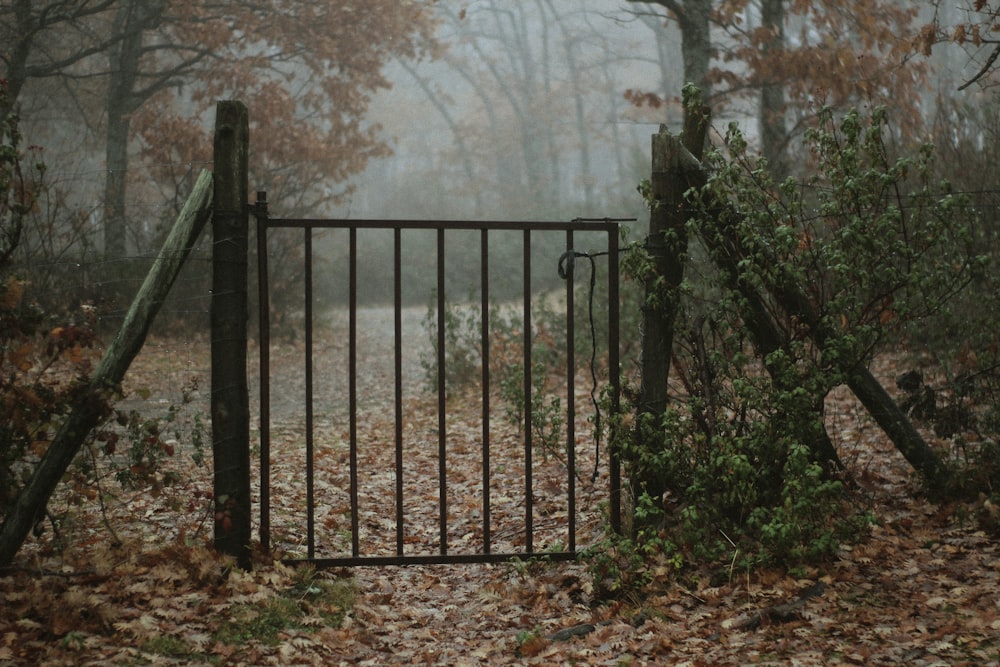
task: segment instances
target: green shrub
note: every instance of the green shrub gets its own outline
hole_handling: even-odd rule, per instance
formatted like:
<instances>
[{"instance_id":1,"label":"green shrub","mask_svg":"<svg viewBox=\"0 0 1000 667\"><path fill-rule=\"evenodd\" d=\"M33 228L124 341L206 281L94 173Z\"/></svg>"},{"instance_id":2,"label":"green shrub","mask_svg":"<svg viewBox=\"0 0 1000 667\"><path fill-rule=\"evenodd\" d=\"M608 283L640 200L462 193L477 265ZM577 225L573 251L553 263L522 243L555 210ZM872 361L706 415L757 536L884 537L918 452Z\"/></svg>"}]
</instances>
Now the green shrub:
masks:
<instances>
[{"instance_id":1,"label":"green shrub","mask_svg":"<svg viewBox=\"0 0 1000 667\"><path fill-rule=\"evenodd\" d=\"M974 277L983 261L970 250L968 233L976 218L957 193L933 177L933 152L925 146L912 158L891 159L885 144L889 118L878 108L869 119L851 111L837 123L827 111L807 138L815 163L816 177L772 183L765 160L753 155L735 124L726 133L724 147L709 154L710 175L705 189L690 191L689 238L705 242L688 253L708 258L717 269L688 273L675 331L672 373L682 386L663 415L642 415L628 431L617 433L630 479L661 479L664 497L639 496L634 502L636 539L672 543L689 559L725 566L793 565L832 556L841 540L860 537L871 518L849 495L838 467L827 459L822 411L826 396L856 366L868 364L880 346L905 324L936 314ZM746 329L753 299L775 326L776 338L759 349ZM623 263L639 282L658 281L640 249ZM807 320L788 310L788 293L800 292L815 317ZM653 301L669 297L654 290Z\"/></svg>"}]
</instances>

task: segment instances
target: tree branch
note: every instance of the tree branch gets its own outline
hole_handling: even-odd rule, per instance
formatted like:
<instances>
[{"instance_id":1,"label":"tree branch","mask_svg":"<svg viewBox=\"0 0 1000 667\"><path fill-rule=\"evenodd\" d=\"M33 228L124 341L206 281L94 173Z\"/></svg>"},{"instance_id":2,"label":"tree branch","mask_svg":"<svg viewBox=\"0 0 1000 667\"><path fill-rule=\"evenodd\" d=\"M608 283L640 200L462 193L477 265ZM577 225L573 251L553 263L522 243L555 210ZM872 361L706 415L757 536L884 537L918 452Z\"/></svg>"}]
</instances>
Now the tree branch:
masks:
<instances>
[{"instance_id":1,"label":"tree branch","mask_svg":"<svg viewBox=\"0 0 1000 667\"><path fill-rule=\"evenodd\" d=\"M958 87L958 91L962 91L980 79L987 74L1000 54L1000 43L996 46L979 72L968 81Z\"/></svg>"}]
</instances>

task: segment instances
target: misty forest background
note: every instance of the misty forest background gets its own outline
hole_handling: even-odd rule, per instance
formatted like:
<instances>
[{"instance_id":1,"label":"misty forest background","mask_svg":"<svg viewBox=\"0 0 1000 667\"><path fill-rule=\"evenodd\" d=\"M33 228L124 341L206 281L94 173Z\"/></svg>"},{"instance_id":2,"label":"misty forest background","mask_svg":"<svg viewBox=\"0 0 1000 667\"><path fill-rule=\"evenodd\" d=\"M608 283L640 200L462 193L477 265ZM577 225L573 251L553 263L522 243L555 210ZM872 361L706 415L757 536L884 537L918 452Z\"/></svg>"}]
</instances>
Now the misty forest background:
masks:
<instances>
[{"instance_id":1,"label":"misty forest background","mask_svg":"<svg viewBox=\"0 0 1000 667\"><path fill-rule=\"evenodd\" d=\"M1 12L8 97L3 112L18 115L24 174L37 201L7 270L31 270L34 295L52 306L94 304L108 325L121 315L145 270L202 168L210 166L214 101L230 97L248 103L252 123L251 190L267 191L273 216L495 219L637 218L643 229L646 204L635 190L649 172L649 138L662 122L679 133L683 116L680 93L686 81L699 85L718 132L735 120L769 160L777 181L811 164L800 137L825 104L837 108L889 106L895 150L930 140L938 144L940 169L971 192L990 190L996 110L987 79L960 93L956 87L974 77L991 50L972 33L978 15L951 4L838 2L819 7L797 2L562 2L380 3L360 11L347 2L309 9L237 3L70 1L7 2ZM196 319L207 311L204 247L168 309L176 319ZM295 280L296 250L289 246L276 261L276 280ZM361 285L387 285L387 278L364 262ZM334 262L342 257L331 238L323 255Z\"/></svg>"}]
</instances>

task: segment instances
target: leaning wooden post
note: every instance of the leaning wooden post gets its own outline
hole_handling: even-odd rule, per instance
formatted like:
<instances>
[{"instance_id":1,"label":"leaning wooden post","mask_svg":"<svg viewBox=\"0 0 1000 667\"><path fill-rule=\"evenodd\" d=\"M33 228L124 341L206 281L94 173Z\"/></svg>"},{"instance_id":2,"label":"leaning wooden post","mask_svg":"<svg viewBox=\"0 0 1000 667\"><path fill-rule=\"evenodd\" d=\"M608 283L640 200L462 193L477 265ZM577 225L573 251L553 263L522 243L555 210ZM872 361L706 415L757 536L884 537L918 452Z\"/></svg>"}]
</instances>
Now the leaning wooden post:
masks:
<instances>
[{"instance_id":1,"label":"leaning wooden post","mask_svg":"<svg viewBox=\"0 0 1000 667\"><path fill-rule=\"evenodd\" d=\"M39 515L44 515L46 504L91 431L107 416L108 395L117 391L131 363L142 347L151 325L207 220L212 202L212 178L209 172L202 170L191 193L131 305L122 325L107 349L71 412L62 423L27 484L8 511L0 532L0 568L10 565Z\"/></svg>"},{"instance_id":2,"label":"leaning wooden post","mask_svg":"<svg viewBox=\"0 0 1000 667\"><path fill-rule=\"evenodd\" d=\"M251 528L249 429L249 410L247 366L248 185L249 126L247 109L241 102L223 101L218 103L214 142L215 187L213 221L213 281L211 311L211 409L213 442L215 511L214 542L217 550L235 557L240 567L249 569Z\"/></svg>"},{"instance_id":3,"label":"leaning wooden post","mask_svg":"<svg viewBox=\"0 0 1000 667\"><path fill-rule=\"evenodd\" d=\"M839 369L844 375L846 384L905 458L922 477L931 490L941 492L952 483L949 469L919 433L907 416L865 365L839 359ZM742 283L740 266L748 252L736 234L723 238L703 233L701 238L730 285L739 291L746 302L745 323L749 328L761 356L781 346L784 336L767 313L757 289ZM777 276L763 286L789 318L806 327L808 335L818 347L823 348L839 337L840 333L821 319L812 302L794 278L786 275L778 268ZM705 187L708 176L695 156L682 149L678 157L688 186L700 189ZM839 468L839 459L820 420L820 433L813 444L814 452L825 465L830 460ZM738 213L725 202L715 202L713 214L722 219L738 217Z\"/></svg>"}]
</instances>

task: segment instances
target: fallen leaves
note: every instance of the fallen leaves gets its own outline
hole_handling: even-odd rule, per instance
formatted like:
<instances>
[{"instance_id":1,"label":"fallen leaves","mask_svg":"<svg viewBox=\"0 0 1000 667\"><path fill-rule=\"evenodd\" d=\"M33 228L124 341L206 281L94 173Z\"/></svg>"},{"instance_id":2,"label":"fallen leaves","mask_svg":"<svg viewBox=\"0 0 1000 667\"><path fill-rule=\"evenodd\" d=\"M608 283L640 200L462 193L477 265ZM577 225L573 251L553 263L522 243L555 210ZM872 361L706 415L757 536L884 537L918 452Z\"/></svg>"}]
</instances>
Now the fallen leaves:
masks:
<instances>
[{"instance_id":1,"label":"fallen leaves","mask_svg":"<svg viewBox=\"0 0 1000 667\"><path fill-rule=\"evenodd\" d=\"M603 604L593 598L594 585L584 563L384 567L313 574L261 559L250 573L234 569L205 545L212 506L204 469L183 470L184 481L155 498L141 492L108 510L121 544L109 539L95 502L74 508L63 531L74 542L60 553L51 537L31 543L21 555L21 567L0 577L0 665L58 664L346 664L373 665L634 664L723 665L752 664L848 665L891 664L929 665L996 664L1000 659L1000 559L997 545L960 507L938 508L915 494L905 462L849 402L840 400L828 411L843 457L859 473L860 495L879 519L866 542L843 547L834 561L793 575L782 571L737 572L726 582L686 571L682 581L664 566L644 597ZM291 482L302 471L301 435L287 422L278 428L275 464L290 493L273 520L280 539L291 549L304 543L302 497ZM341 464L345 441L332 416L323 427L330 436L316 461L323 472L318 520L330 549L350 521L346 490L331 469ZM476 445L456 449L456 461L470 461L453 472L455 511L466 512L477 503ZM409 547L433 546L437 505L433 479L423 491L431 500L407 514ZM267 608L294 614L294 623L274 620L274 645L248 634L237 640L220 632L230 620L244 618L234 629L239 636ZM516 485L524 472L498 454L493 464L505 465L492 500L522 520ZM351 577L354 601L342 622L309 591ZM178 354L163 341L139 356L137 369L149 387ZM579 521L583 545L600 534L601 480L590 497L582 496ZM394 523L378 520L375 492L369 505L368 547L393 549ZM463 549L475 544L478 518L470 514L451 535ZM366 437L385 433L385 423L368 411L361 427ZM395 480L383 467L373 479L392 488ZM459 406L454 414L471 420L477 406ZM406 470L415 485L423 469L415 462ZM454 430L467 439L479 431L468 425ZM792 604L787 620L770 613ZM823 583L822 591L802 599L803 593ZM515 546L518 535L494 536ZM593 466L581 450L580 467ZM186 458L181 451L171 463L178 466ZM414 434L429 425L413 423ZM418 528L429 517L431 529Z\"/></svg>"}]
</instances>

